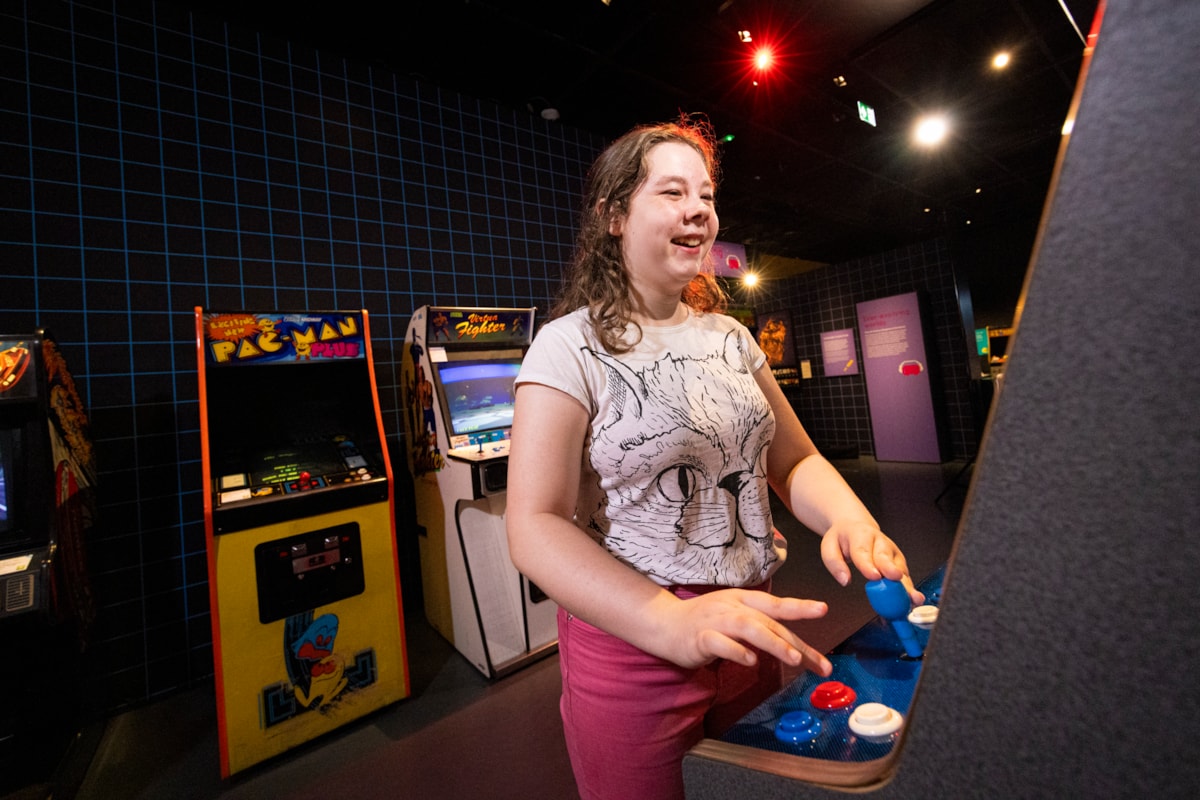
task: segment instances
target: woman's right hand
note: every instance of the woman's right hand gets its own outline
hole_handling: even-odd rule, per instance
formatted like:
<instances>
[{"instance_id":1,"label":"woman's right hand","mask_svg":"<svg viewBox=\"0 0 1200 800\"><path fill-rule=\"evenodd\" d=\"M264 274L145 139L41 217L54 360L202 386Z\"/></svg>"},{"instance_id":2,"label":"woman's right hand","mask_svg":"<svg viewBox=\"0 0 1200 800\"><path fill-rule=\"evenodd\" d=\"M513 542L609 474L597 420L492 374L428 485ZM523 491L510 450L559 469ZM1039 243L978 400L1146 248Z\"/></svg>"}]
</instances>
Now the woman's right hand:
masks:
<instances>
[{"instance_id":1,"label":"woman's right hand","mask_svg":"<svg viewBox=\"0 0 1200 800\"><path fill-rule=\"evenodd\" d=\"M779 620L820 619L828 610L824 602L794 598L781 598L763 591L736 589L723 589L682 600L665 591L660 599L663 631L662 648L655 654L686 668L696 668L719 658L752 667L757 661L756 648L793 667L801 666L822 676L829 676L833 667L824 656L801 639Z\"/></svg>"}]
</instances>

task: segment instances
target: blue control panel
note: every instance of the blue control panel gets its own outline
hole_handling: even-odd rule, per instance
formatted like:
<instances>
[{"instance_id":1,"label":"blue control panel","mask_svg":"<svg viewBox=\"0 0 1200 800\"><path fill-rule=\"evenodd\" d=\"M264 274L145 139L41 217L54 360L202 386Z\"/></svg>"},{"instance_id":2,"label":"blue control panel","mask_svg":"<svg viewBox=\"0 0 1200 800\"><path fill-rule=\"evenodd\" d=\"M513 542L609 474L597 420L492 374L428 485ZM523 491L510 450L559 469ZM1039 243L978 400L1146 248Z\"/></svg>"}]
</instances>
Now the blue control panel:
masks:
<instances>
[{"instance_id":1,"label":"blue control panel","mask_svg":"<svg viewBox=\"0 0 1200 800\"><path fill-rule=\"evenodd\" d=\"M900 736L921 670L921 657L937 613L945 570L943 566L917 586L926 597L926 605L915 609L903 608L903 614L884 604L891 621L878 616L827 655L834 669L828 678L805 672L737 723L721 740L728 743L810 758L841 762L868 762L888 756ZM889 587L877 587L873 590L890 594ZM907 594L902 601L908 606Z\"/></svg>"}]
</instances>

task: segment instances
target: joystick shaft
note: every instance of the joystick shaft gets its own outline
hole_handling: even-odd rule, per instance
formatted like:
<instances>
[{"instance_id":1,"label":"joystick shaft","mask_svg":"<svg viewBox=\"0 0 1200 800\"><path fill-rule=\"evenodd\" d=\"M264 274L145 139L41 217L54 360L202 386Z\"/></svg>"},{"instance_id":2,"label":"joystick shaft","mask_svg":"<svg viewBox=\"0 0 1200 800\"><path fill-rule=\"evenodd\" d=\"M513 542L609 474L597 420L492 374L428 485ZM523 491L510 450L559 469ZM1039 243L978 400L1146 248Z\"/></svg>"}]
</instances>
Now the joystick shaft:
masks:
<instances>
[{"instance_id":1,"label":"joystick shaft","mask_svg":"<svg viewBox=\"0 0 1200 800\"><path fill-rule=\"evenodd\" d=\"M907 655L912 658L922 658L923 648L917 639L914 627L908 620L907 616L912 607L906 588L900 583L886 578L866 583L866 592L871 606L881 617L889 622L899 638Z\"/></svg>"}]
</instances>

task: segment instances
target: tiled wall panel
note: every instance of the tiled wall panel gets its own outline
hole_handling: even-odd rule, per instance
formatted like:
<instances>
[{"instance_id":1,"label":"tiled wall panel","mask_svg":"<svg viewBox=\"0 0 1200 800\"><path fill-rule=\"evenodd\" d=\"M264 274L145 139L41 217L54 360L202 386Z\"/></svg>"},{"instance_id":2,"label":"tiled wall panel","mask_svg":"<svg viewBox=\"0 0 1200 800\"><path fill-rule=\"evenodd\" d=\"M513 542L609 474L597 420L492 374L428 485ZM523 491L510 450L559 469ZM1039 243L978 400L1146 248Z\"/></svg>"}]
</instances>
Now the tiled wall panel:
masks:
<instances>
[{"instance_id":1,"label":"tiled wall panel","mask_svg":"<svg viewBox=\"0 0 1200 800\"><path fill-rule=\"evenodd\" d=\"M595 137L367 66L187 15L168 5L137 2L26 2L0 6L0 248L0 328L15 332L43 326L57 337L89 407L98 454L103 508L88 551L101 611L91 638L92 695L102 709L141 702L209 677L212 667L202 509L193 306L232 309L368 309L385 427L392 440L401 434L398 385L400 346L412 310L425 303L548 307L571 249L583 176L602 143Z\"/></svg>"}]
</instances>

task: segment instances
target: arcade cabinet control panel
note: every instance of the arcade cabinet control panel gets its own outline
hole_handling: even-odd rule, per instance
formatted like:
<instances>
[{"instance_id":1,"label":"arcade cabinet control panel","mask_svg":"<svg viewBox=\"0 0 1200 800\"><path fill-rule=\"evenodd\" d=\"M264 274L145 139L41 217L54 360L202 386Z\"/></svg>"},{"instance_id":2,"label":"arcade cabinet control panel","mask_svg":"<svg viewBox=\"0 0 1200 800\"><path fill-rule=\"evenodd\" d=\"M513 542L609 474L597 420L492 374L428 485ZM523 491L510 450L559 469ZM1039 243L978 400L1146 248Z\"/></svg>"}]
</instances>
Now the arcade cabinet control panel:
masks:
<instances>
[{"instance_id":1,"label":"arcade cabinet control panel","mask_svg":"<svg viewBox=\"0 0 1200 800\"><path fill-rule=\"evenodd\" d=\"M447 451L448 457L469 463L471 469L472 498L476 499L506 491L507 487L507 461L510 451L510 429L483 432L464 437L454 437L451 444L458 444L464 440L468 443L456 446Z\"/></svg>"},{"instance_id":2,"label":"arcade cabinet control panel","mask_svg":"<svg viewBox=\"0 0 1200 800\"><path fill-rule=\"evenodd\" d=\"M879 616L828 654L834 670L828 679L806 672L740 721L721 739L724 743L779 753L830 765L812 769L822 782L838 784L861 773L854 766L886 757L898 741L919 678L923 652L938 613L945 568L941 567L917 587L926 595L926 605L910 608L906 591L895 581L877 581L867 584L868 598ZM719 751L707 754L723 759ZM844 772L834 764L846 765Z\"/></svg>"},{"instance_id":3,"label":"arcade cabinet control panel","mask_svg":"<svg viewBox=\"0 0 1200 800\"><path fill-rule=\"evenodd\" d=\"M232 471L219 475L215 480L216 511L224 521L218 526L223 533L247 527L245 522L231 520L238 517L255 517L253 508L287 498L299 500L304 495L324 494L332 490L356 489L377 492L386 498L386 472L372 464L349 437L337 436L330 439L296 445L279 450L259 454L238 465L246 471ZM312 505L325 510L346 507L350 497L339 503L327 497L319 501L314 496ZM305 503L305 513L310 513L310 503Z\"/></svg>"},{"instance_id":4,"label":"arcade cabinet control panel","mask_svg":"<svg viewBox=\"0 0 1200 800\"><path fill-rule=\"evenodd\" d=\"M449 456L465 461L474 462L484 461L499 458L505 458L509 455L510 443L506 430L502 436L482 436L478 438L472 438L466 446L452 447L448 452Z\"/></svg>"},{"instance_id":5,"label":"arcade cabinet control panel","mask_svg":"<svg viewBox=\"0 0 1200 800\"><path fill-rule=\"evenodd\" d=\"M217 482L219 505L325 488L341 484L368 481L377 477L370 468L367 461L350 440L343 440L335 443L334 461L321 461L319 453L290 451L263 458L265 469L251 473L237 473L221 476ZM323 474L314 474L312 470L317 470Z\"/></svg>"}]
</instances>

